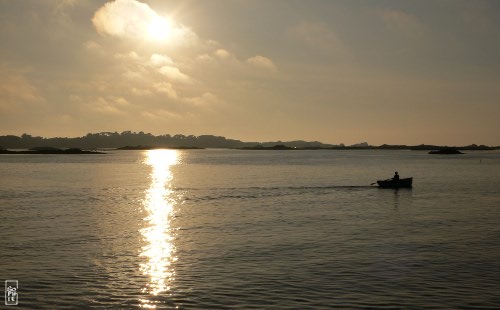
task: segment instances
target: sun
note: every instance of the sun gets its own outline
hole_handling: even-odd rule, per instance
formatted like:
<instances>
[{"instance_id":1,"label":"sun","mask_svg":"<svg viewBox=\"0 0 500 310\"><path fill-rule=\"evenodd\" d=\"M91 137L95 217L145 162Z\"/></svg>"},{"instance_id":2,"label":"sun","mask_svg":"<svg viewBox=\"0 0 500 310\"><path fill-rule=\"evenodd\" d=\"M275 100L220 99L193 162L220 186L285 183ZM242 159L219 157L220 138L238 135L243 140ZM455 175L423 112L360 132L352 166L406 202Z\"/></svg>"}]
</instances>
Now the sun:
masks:
<instances>
[{"instance_id":1,"label":"sun","mask_svg":"<svg viewBox=\"0 0 500 310\"><path fill-rule=\"evenodd\" d=\"M147 28L147 34L149 39L156 41L167 41L171 37L172 31L172 25L171 20L165 17L155 16L150 22Z\"/></svg>"}]
</instances>

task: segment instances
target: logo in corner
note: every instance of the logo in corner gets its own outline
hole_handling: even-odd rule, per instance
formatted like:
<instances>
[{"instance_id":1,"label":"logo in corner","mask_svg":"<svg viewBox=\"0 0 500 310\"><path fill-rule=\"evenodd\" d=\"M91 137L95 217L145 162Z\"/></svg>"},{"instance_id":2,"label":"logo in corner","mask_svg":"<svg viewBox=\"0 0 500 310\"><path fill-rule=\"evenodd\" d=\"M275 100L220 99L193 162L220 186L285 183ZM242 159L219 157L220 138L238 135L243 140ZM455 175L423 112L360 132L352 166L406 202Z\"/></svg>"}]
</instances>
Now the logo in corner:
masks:
<instances>
[{"instance_id":1,"label":"logo in corner","mask_svg":"<svg viewBox=\"0 0 500 310\"><path fill-rule=\"evenodd\" d=\"M18 280L6 280L5 283L5 305L18 305Z\"/></svg>"}]
</instances>

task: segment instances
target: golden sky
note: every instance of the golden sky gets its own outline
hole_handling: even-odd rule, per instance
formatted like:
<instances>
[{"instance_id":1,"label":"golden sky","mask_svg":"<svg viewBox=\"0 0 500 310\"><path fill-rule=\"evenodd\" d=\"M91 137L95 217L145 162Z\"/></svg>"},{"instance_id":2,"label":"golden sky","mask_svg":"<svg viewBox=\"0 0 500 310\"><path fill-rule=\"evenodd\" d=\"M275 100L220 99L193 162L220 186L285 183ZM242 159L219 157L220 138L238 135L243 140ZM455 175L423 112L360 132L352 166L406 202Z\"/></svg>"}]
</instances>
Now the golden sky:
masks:
<instances>
[{"instance_id":1,"label":"golden sky","mask_svg":"<svg viewBox=\"0 0 500 310\"><path fill-rule=\"evenodd\" d=\"M89 132L133 130L162 134L213 134L246 141L294 140L298 139L350 144L366 141L372 144L433 144L464 145L473 143L500 145L500 1L464 0L414 1L350 0L149 0L82 1L72 0L0 0L0 134L56 136L80 136Z\"/></svg>"}]
</instances>

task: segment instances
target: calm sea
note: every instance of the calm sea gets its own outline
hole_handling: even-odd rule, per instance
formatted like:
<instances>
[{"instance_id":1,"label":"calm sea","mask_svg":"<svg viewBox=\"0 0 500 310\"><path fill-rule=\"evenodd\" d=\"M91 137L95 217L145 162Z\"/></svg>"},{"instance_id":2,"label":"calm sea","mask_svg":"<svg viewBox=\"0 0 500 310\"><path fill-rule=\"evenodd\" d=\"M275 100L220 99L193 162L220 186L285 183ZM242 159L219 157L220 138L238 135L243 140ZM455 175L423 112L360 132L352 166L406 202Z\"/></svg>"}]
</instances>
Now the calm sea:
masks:
<instances>
[{"instance_id":1,"label":"calm sea","mask_svg":"<svg viewBox=\"0 0 500 310\"><path fill-rule=\"evenodd\" d=\"M464 155L429 155L423 151L252 151L195 150L114 151L104 155L0 155L0 280L18 280L19 309L111 308L250 309L351 309L369 308L392 309L500 309L500 151L468 152ZM380 189L369 184L392 176L395 170L403 177L414 177L414 189Z\"/></svg>"}]
</instances>

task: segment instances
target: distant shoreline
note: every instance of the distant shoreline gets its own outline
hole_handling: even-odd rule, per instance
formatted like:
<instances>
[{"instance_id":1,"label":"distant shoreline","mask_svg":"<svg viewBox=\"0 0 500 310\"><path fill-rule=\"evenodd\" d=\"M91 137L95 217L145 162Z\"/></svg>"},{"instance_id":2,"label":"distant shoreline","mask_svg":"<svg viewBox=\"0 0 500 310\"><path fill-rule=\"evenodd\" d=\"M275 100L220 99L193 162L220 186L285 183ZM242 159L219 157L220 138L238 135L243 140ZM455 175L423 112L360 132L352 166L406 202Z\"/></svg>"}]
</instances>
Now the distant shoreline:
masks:
<instances>
[{"instance_id":1,"label":"distant shoreline","mask_svg":"<svg viewBox=\"0 0 500 310\"><path fill-rule=\"evenodd\" d=\"M468 147L456 148L445 147L439 148L415 148L410 146L404 147L379 147L375 146L365 147L289 147L284 145L266 146L257 145L259 146L236 148L214 148L217 149L239 150L262 151L297 151L320 150L330 151L357 150L361 151L366 150L397 150L420 151L426 151L430 154L465 154L459 151L481 151L496 150L499 148L466 148ZM51 147L41 147L27 150L16 150L0 149L0 155L5 154L15 155L16 154L88 154L92 155L99 154L109 154L106 152L98 151L97 149L91 150L83 150L79 148L59 149ZM114 148L101 148L107 151L138 151L159 150L163 149L172 150L204 150L205 148L186 146L125 146L126 147Z\"/></svg>"},{"instance_id":2,"label":"distant shoreline","mask_svg":"<svg viewBox=\"0 0 500 310\"><path fill-rule=\"evenodd\" d=\"M104 152L85 150L83 150L78 148L74 148L64 149L66 150L47 148L49 149L34 149L30 150L14 151L3 149L0 150L0 154L13 154L11 155L20 154L108 154Z\"/></svg>"},{"instance_id":3,"label":"distant shoreline","mask_svg":"<svg viewBox=\"0 0 500 310\"><path fill-rule=\"evenodd\" d=\"M330 147L289 147L285 145L266 146L258 145L257 146L237 148L235 149L242 150L400 150L423 151L431 151L430 155L431 154L439 153L444 154L459 154L458 151L478 151L495 150L500 148L486 147L458 147L436 146L389 146L391 145L383 146L376 146L358 147L352 146L336 147L338 146Z\"/></svg>"},{"instance_id":4,"label":"distant shoreline","mask_svg":"<svg viewBox=\"0 0 500 310\"><path fill-rule=\"evenodd\" d=\"M434 151L448 149L453 149L461 151L472 151L495 150L500 149L500 145L494 146L471 144L464 146L448 146L427 144L413 145L385 144L376 146L363 142L351 145L322 143L318 141L295 140L291 141L269 141L265 142L251 141L244 141L211 135L183 135L179 134L173 135L165 134L156 136L149 133L125 131L121 133L115 132L108 132L90 133L84 136L71 138L56 137L52 138L39 137L26 134L19 136L9 135L0 137L0 149L3 154L14 154L10 150L25 150L34 148L43 149L51 149L55 154L64 153L59 150L71 149L92 150L103 149L126 150L146 150L162 148L177 149L181 150L214 148L221 149L266 150L411 150ZM39 153L48 154L49 150ZM27 154L35 154L33 151ZM61 149L56 151L52 149Z\"/></svg>"},{"instance_id":5,"label":"distant shoreline","mask_svg":"<svg viewBox=\"0 0 500 310\"><path fill-rule=\"evenodd\" d=\"M387 150L420 150L431 151L447 149L466 150L493 150L500 149L500 145L492 146L473 144L462 146L449 146L425 144L415 145L398 145L384 144L376 146L363 142L351 145L339 144L331 144L314 141L295 140L291 141L246 142L239 140L226 138L222 136L206 135L195 136L178 134L174 135L157 135L141 132L125 131L121 133L111 132L90 133L84 136L71 138L57 137L47 138L25 134L20 136L8 135L0 136L0 148L5 155L9 149L18 150L24 150L36 147L41 148L58 148L62 150L70 148L79 148L83 150L109 149L122 150L145 150L162 148L179 149L204 149L208 148L231 149L262 150Z\"/></svg>"}]
</instances>

